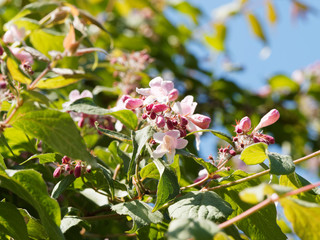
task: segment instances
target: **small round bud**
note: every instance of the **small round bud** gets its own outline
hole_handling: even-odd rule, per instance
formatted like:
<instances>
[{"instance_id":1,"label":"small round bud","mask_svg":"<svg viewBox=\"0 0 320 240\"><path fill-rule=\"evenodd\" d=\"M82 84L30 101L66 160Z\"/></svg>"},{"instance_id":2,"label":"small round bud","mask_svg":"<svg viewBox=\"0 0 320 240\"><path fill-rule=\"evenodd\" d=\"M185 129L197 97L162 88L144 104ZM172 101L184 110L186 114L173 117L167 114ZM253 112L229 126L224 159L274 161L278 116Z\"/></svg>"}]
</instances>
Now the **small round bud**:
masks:
<instances>
[{"instance_id":1,"label":"small round bud","mask_svg":"<svg viewBox=\"0 0 320 240\"><path fill-rule=\"evenodd\" d=\"M161 115L157 116L156 123L156 124L159 128L163 128L165 125L166 124L164 116Z\"/></svg>"},{"instance_id":2,"label":"small round bud","mask_svg":"<svg viewBox=\"0 0 320 240\"><path fill-rule=\"evenodd\" d=\"M81 165L81 163L77 163L74 170L74 175L76 178L80 177L82 168Z\"/></svg>"},{"instance_id":3,"label":"small round bud","mask_svg":"<svg viewBox=\"0 0 320 240\"><path fill-rule=\"evenodd\" d=\"M70 165L65 165L65 171L68 172L69 172L71 168L70 169Z\"/></svg>"},{"instance_id":4,"label":"small round bud","mask_svg":"<svg viewBox=\"0 0 320 240\"><path fill-rule=\"evenodd\" d=\"M165 104L156 104L158 105L154 105L152 108L152 111L156 113L162 112L168 109L169 107Z\"/></svg>"},{"instance_id":5,"label":"small round bud","mask_svg":"<svg viewBox=\"0 0 320 240\"><path fill-rule=\"evenodd\" d=\"M155 112L151 112L150 117L153 121L157 116Z\"/></svg>"},{"instance_id":6,"label":"small round bud","mask_svg":"<svg viewBox=\"0 0 320 240\"><path fill-rule=\"evenodd\" d=\"M153 106L153 104L150 104L146 106L146 111L150 112L152 110Z\"/></svg>"},{"instance_id":7,"label":"small round bud","mask_svg":"<svg viewBox=\"0 0 320 240\"><path fill-rule=\"evenodd\" d=\"M166 119L168 120L166 121L168 129L170 130L174 129L174 127L172 121L170 119Z\"/></svg>"},{"instance_id":8,"label":"small round bud","mask_svg":"<svg viewBox=\"0 0 320 240\"><path fill-rule=\"evenodd\" d=\"M68 156L64 156L62 159L62 163L65 164L69 163L70 162L70 158Z\"/></svg>"},{"instance_id":9,"label":"small round bud","mask_svg":"<svg viewBox=\"0 0 320 240\"><path fill-rule=\"evenodd\" d=\"M178 124L178 123L174 118L172 121L173 126L177 126Z\"/></svg>"},{"instance_id":10,"label":"small round bud","mask_svg":"<svg viewBox=\"0 0 320 240\"><path fill-rule=\"evenodd\" d=\"M86 172L89 173L91 172L91 167L92 169L91 165L88 165L86 168Z\"/></svg>"},{"instance_id":11,"label":"small round bud","mask_svg":"<svg viewBox=\"0 0 320 240\"><path fill-rule=\"evenodd\" d=\"M185 130L180 129L179 132L180 132L180 136L181 138L186 136L187 135Z\"/></svg>"},{"instance_id":12,"label":"small round bud","mask_svg":"<svg viewBox=\"0 0 320 240\"><path fill-rule=\"evenodd\" d=\"M231 156L235 156L236 154L237 153L233 150L230 150L229 152Z\"/></svg>"},{"instance_id":13,"label":"small round bud","mask_svg":"<svg viewBox=\"0 0 320 240\"><path fill-rule=\"evenodd\" d=\"M224 148L223 151L225 153L229 152L228 151L228 148Z\"/></svg>"},{"instance_id":14,"label":"small round bud","mask_svg":"<svg viewBox=\"0 0 320 240\"><path fill-rule=\"evenodd\" d=\"M7 83L3 81L1 81L0 84L0 89L6 89L7 87Z\"/></svg>"},{"instance_id":15,"label":"small round bud","mask_svg":"<svg viewBox=\"0 0 320 240\"><path fill-rule=\"evenodd\" d=\"M143 120L147 119L148 115L145 113L143 114L142 115L142 119L145 119Z\"/></svg>"},{"instance_id":16,"label":"small round bud","mask_svg":"<svg viewBox=\"0 0 320 240\"><path fill-rule=\"evenodd\" d=\"M185 126L188 125L188 121L185 117L181 117L181 125Z\"/></svg>"},{"instance_id":17,"label":"small round bud","mask_svg":"<svg viewBox=\"0 0 320 240\"><path fill-rule=\"evenodd\" d=\"M235 136L233 139L233 142L237 142L238 140L237 136L236 138Z\"/></svg>"}]
</instances>

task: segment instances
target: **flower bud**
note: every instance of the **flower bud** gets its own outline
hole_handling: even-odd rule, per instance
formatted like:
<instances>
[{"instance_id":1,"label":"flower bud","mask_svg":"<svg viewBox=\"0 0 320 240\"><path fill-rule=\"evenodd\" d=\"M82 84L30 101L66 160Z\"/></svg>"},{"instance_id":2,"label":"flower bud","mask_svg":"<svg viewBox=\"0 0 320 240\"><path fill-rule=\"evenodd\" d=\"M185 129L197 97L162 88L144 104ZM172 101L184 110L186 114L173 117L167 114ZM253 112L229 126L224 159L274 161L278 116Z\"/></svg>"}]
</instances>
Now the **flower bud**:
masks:
<instances>
[{"instance_id":1,"label":"flower bud","mask_svg":"<svg viewBox=\"0 0 320 240\"><path fill-rule=\"evenodd\" d=\"M166 121L168 129L170 130L174 129L174 127L172 121L170 119L166 119L168 120Z\"/></svg>"},{"instance_id":2,"label":"flower bud","mask_svg":"<svg viewBox=\"0 0 320 240\"><path fill-rule=\"evenodd\" d=\"M0 84L0 89L6 89L7 85L7 83L3 81L1 81Z\"/></svg>"},{"instance_id":3,"label":"flower bud","mask_svg":"<svg viewBox=\"0 0 320 240\"><path fill-rule=\"evenodd\" d=\"M119 99L123 102L124 102L128 99L130 99L132 98L128 95L124 95Z\"/></svg>"},{"instance_id":4,"label":"flower bud","mask_svg":"<svg viewBox=\"0 0 320 240\"><path fill-rule=\"evenodd\" d=\"M175 101L178 97L179 93L177 89L174 89L170 91L168 97L169 101Z\"/></svg>"},{"instance_id":5,"label":"flower bud","mask_svg":"<svg viewBox=\"0 0 320 240\"><path fill-rule=\"evenodd\" d=\"M274 123L279 119L280 115L280 114L277 109L273 109L267 113L260 121L258 125L254 130L255 131L256 131L262 128L270 125Z\"/></svg>"},{"instance_id":6,"label":"flower bud","mask_svg":"<svg viewBox=\"0 0 320 240\"><path fill-rule=\"evenodd\" d=\"M76 178L80 177L81 173L81 168L82 170L81 163L77 163L74 170L74 173L73 173Z\"/></svg>"},{"instance_id":7,"label":"flower bud","mask_svg":"<svg viewBox=\"0 0 320 240\"><path fill-rule=\"evenodd\" d=\"M153 106L153 104L150 104L146 106L146 111L150 112L152 110Z\"/></svg>"},{"instance_id":8,"label":"flower bud","mask_svg":"<svg viewBox=\"0 0 320 240\"><path fill-rule=\"evenodd\" d=\"M0 48L0 56L2 56L4 52L4 51L1 45Z\"/></svg>"},{"instance_id":9,"label":"flower bud","mask_svg":"<svg viewBox=\"0 0 320 240\"><path fill-rule=\"evenodd\" d=\"M85 119L86 118L82 117L81 118L78 122L78 125L81 129L84 125L84 123Z\"/></svg>"},{"instance_id":10,"label":"flower bud","mask_svg":"<svg viewBox=\"0 0 320 240\"><path fill-rule=\"evenodd\" d=\"M183 117L181 117L181 125L185 126L188 125L188 121L187 118Z\"/></svg>"},{"instance_id":11,"label":"flower bud","mask_svg":"<svg viewBox=\"0 0 320 240\"><path fill-rule=\"evenodd\" d=\"M70 162L70 158L68 156L64 156L62 159L62 163L64 164L68 164Z\"/></svg>"},{"instance_id":12,"label":"flower bud","mask_svg":"<svg viewBox=\"0 0 320 240\"><path fill-rule=\"evenodd\" d=\"M206 115L199 114L196 114L192 115L190 119L194 124L203 129L207 129L209 126L211 121L210 117L204 116Z\"/></svg>"},{"instance_id":13,"label":"flower bud","mask_svg":"<svg viewBox=\"0 0 320 240\"><path fill-rule=\"evenodd\" d=\"M153 121L157 116L155 112L151 112L150 117Z\"/></svg>"},{"instance_id":14,"label":"flower bud","mask_svg":"<svg viewBox=\"0 0 320 240\"><path fill-rule=\"evenodd\" d=\"M235 156L236 154L237 153L233 150L230 150L229 153L231 156Z\"/></svg>"},{"instance_id":15,"label":"flower bud","mask_svg":"<svg viewBox=\"0 0 320 240\"><path fill-rule=\"evenodd\" d=\"M148 115L145 113L143 114L142 115L142 119L145 119L143 120L147 119Z\"/></svg>"},{"instance_id":16,"label":"flower bud","mask_svg":"<svg viewBox=\"0 0 320 240\"><path fill-rule=\"evenodd\" d=\"M168 110L168 106L165 104L156 104L158 105L154 105L152 109L152 111L156 113L165 111L167 108Z\"/></svg>"},{"instance_id":17,"label":"flower bud","mask_svg":"<svg viewBox=\"0 0 320 240\"><path fill-rule=\"evenodd\" d=\"M130 98L126 100L125 103L125 108L130 109L135 109L143 105L143 100L141 99Z\"/></svg>"},{"instance_id":18,"label":"flower bud","mask_svg":"<svg viewBox=\"0 0 320 240\"><path fill-rule=\"evenodd\" d=\"M68 172L69 172L71 168L70 169L70 165L65 165L65 171Z\"/></svg>"},{"instance_id":19,"label":"flower bud","mask_svg":"<svg viewBox=\"0 0 320 240\"><path fill-rule=\"evenodd\" d=\"M165 120L164 116L160 115L158 117L157 115L156 123L157 127L162 128L164 127L166 123Z\"/></svg>"},{"instance_id":20,"label":"flower bud","mask_svg":"<svg viewBox=\"0 0 320 240\"><path fill-rule=\"evenodd\" d=\"M237 131L237 127L243 132L248 132L250 130L251 126L251 122L250 118L246 116L247 117L245 117L241 119L239 124L237 125L236 129Z\"/></svg>"},{"instance_id":21,"label":"flower bud","mask_svg":"<svg viewBox=\"0 0 320 240\"><path fill-rule=\"evenodd\" d=\"M179 130L180 134L181 139L182 138L186 136L187 134L186 135L186 130L181 129Z\"/></svg>"},{"instance_id":22,"label":"flower bud","mask_svg":"<svg viewBox=\"0 0 320 240\"><path fill-rule=\"evenodd\" d=\"M62 168L58 167L54 170L53 175L54 176L52 177L57 178L61 175L61 169Z\"/></svg>"},{"instance_id":23,"label":"flower bud","mask_svg":"<svg viewBox=\"0 0 320 240\"><path fill-rule=\"evenodd\" d=\"M86 168L86 172L89 173L91 172L91 167L92 169L91 165L88 165Z\"/></svg>"}]
</instances>

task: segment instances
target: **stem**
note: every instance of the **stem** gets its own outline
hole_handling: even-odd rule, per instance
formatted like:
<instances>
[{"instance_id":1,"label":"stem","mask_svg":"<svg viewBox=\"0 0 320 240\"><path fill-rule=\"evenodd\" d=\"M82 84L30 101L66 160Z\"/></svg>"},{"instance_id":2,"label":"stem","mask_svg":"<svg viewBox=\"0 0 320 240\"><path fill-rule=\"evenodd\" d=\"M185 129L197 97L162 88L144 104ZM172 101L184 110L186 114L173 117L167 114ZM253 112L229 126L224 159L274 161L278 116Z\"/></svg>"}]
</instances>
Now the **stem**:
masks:
<instances>
[{"instance_id":1,"label":"stem","mask_svg":"<svg viewBox=\"0 0 320 240\"><path fill-rule=\"evenodd\" d=\"M186 190L188 188L189 188L201 185L209 179L210 179L210 174L206 174L208 175L203 179L197 182L187 186L183 187L180 188L181 191Z\"/></svg>"},{"instance_id":2,"label":"stem","mask_svg":"<svg viewBox=\"0 0 320 240\"><path fill-rule=\"evenodd\" d=\"M121 168L121 164L118 164L115 169L113 176L113 180L115 180Z\"/></svg>"},{"instance_id":3,"label":"stem","mask_svg":"<svg viewBox=\"0 0 320 240\"><path fill-rule=\"evenodd\" d=\"M139 164L141 160L141 156L140 155L137 159L135 170L135 177L137 182L137 186L139 187L142 192L142 195L145 191L145 189L139 177Z\"/></svg>"},{"instance_id":4,"label":"stem","mask_svg":"<svg viewBox=\"0 0 320 240\"><path fill-rule=\"evenodd\" d=\"M270 172L270 169L263 171L259 173L254 174L245 178L233 181L226 184L221 185L206 189L209 190L215 190L217 189L229 187L240 183L248 181L252 179L254 179L267 174ZM320 155L320 150L317 151L304 157L298 159L292 162L295 164L297 164L310 159L312 158Z\"/></svg>"},{"instance_id":5,"label":"stem","mask_svg":"<svg viewBox=\"0 0 320 240\"><path fill-rule=\"evenodd\" d=\"M238 221L239 221L252 214L256 212L270 204L277 201L281 198L299 194L300 193L311 190L312 189L316 187L320 186L320 182L318 182L314 184L310 184L301 188L294 190L285 194L281 196L278 195L274 196L273 195L269 197L263 201L235 217L219 225L218 227L221 229L225 228L233 224Z\"/></svg>"},{"instance_id":6,"label":"stem","mask_svg":"<svg viewBox=\"0 0 320 240\"><path fill-rule=\"evenodd\" d=\"M49 72L51 68L51 64L49 64L44 70L44 71L40 73L36 79L27 87L29 91L30 90L33 90L36 86L39 81Z\"/></svg>"}]
</instances>

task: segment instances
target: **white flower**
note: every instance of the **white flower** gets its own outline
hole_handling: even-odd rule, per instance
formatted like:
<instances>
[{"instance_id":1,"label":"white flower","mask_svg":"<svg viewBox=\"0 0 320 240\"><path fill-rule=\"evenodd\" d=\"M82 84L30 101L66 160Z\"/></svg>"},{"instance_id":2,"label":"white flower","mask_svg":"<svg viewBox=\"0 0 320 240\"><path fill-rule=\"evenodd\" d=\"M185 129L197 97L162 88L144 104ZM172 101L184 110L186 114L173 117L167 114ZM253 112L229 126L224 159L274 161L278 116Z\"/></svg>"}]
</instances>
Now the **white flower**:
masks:
<instances>
[{"instance_id":1,"label":"white flower","mask_svg":"<svg viewBox=\"0 0 320 240\"><path fill-rule=\"evenodd\" d=\"M153 79L152 79L149 84L150 88L136 88L136 92L142 95L147 97L144 102L144 104L149 104L155 101L157 101L161 103L167 103L168 101L172 101L176 99L177 97L177 91L174 87L174 85L172 81L164 81L161 77L157 77Z\"/></svg>"},{"instance_id":2,"label":"white flower","mask_svg":"<svg viewBox=\"0 0 320 240\"><path fill-rule=\"evenodd\" d=\"M155 133L153 136L155 142L160 143L156 149L153 153L153 157L156 158L161 158L165 153L167 157L167 161L171 163L173 160L175 155L176 149L181 149L185 148L188 142L187 140L179 138L181 133L177 130L172 130L164 133Z\"/></svg>"},{"instance_id":3,"label":"white flower","mask_svg":"<svg viewBox=\"0 0 320 240\"><path fill-rule=\"evenodd\" d=\"M3 39L4 42L7 43L21 42L25 37L25 29L23 28L18 29L16 25L13 24L9 27L8 31L4 34Z\"/></svg>"},{"instance_id":4,"label":"white flower","mask_svg":"<svg viewBox=\"0 0 320 240\"><path fill-rule=\"evenodd\" d=\"M69 95L69 99L70 101L63 103L62 107L63 106L65 108L69 106L74 102L79 99L86 98L93 98L93 97L92 93L88 90L84 90L80 95L80 92L78 90L74 90L72 91L71 91Z\"/></svg>"}]
</instances>

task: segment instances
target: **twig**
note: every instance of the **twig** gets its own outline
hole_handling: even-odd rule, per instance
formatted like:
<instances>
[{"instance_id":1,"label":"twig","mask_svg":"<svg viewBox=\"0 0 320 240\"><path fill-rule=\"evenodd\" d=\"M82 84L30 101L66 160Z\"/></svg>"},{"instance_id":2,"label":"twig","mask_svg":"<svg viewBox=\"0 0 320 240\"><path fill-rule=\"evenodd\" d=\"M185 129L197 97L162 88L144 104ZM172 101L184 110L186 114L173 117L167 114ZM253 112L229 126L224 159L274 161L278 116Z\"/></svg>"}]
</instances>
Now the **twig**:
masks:
<instances>
[{"instance_id":1,"label":"twig","mask_svg":"<svg viewBox=\"0 0 320 240\"><path fill-rule=\"evenodd\" d=\"M118 214L107 214L105 215L89 216L85 217L81 217L82 220L90 221L94 221L108 219L116 219L124 217L126 217Z\"/></svg>"},{"instance_id":2,"label":"twig","mask_svg":"<svg viewBox=\"0 0 320 240\"><path fill-rule=\"evenodd\" d=\"M116 178L121 168L121 164L117 164L117 165L114 172L113 176L113 180L116 180Z\"/></svg>"}]
</instances>

